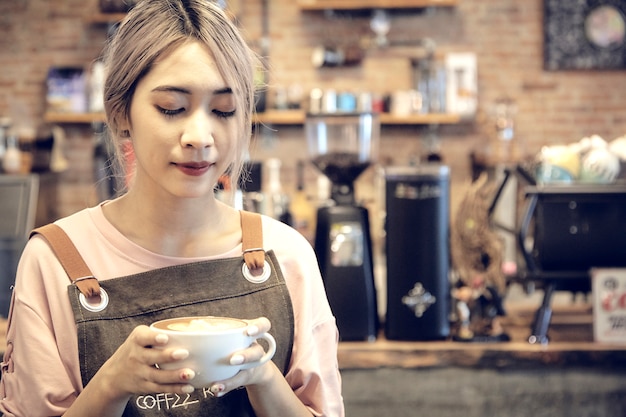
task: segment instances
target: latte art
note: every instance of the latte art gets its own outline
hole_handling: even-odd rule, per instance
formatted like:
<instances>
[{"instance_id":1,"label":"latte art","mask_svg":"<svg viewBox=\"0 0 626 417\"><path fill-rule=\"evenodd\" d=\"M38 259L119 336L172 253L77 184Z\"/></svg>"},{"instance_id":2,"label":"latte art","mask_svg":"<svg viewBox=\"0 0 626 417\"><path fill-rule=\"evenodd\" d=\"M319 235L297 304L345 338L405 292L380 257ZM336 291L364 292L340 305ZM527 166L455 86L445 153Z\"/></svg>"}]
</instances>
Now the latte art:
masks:
<instances>
[{"instance_id":1,"label":"latte art","mask_svg":"<svg viewBox=\"0 0 626 417\"><path fill-rule=\"evenodd\" d=\"M187 317L165 320L155 324L157 328L165 330L171 330L179 332L216 332L235 329L241 329L247 326L247 323L242 320L234 319L223 317L209 317Z\"/></svg>"},{"instance_id":2,"label":"latte art","mask_svg":"<svg viewBox=\"0 0 626 417\"><path fill-rule=\"evenodd\" d=\"M245 323L237 320L229 320L214 318L204 318L200 319L194 319L182 321L175 321L168 324L167 329L176 331L195 332L212 331L246 327Z\"/></svg>"}]
</instances>

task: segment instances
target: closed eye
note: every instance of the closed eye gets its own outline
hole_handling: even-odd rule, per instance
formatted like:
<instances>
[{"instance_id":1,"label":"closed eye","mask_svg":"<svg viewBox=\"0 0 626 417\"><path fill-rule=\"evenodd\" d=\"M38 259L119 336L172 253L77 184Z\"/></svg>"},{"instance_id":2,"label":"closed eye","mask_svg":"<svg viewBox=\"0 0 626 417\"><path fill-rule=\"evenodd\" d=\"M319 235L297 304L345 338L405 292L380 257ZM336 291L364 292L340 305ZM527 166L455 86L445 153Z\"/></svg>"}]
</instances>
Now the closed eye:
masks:
<instances>
[{"instance_id":1,"label":"closed eye","mask_svg":"<svg viewBox=\"0 0 626 417\"><path fill-rule=\"evenodd\" d=\"M177 115L185 111L184 107L176 109L169 109L158 106L156 106L158 110L158 111L167 116L172 117Z\"/></svg>"},{"instance_id":2,"label":"closed eye","mask_svg":"<svg viewBox=\"0 0 626 417\"><path fill-rule=\"evenodd\" d=\"M229 118L235 115L236 111L237 110L227 111L221 111L216 109L212 112L220 118Z\"/></svg>"}]
</instances>

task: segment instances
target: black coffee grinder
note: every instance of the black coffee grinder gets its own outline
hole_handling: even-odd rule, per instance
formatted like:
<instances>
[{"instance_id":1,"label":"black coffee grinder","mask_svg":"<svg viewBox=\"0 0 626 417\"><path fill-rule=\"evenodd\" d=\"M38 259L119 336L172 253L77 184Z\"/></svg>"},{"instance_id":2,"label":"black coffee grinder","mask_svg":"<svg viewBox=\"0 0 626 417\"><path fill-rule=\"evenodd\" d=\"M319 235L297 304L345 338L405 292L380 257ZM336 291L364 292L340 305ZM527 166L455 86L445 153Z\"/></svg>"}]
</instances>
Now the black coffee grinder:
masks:
<instances>
[{"instance_id":1,"label":"black coffee grinder","mask_svg":"<svg viewBox=\"0 0 626 417\"><path fill-rule=\"evenodd\" d=\"M330 305L336 318L341 340L376 340L378 322L368 210L355 202L354 182L374 161L378 148L380 129L378 115L374 113L331 113L327 114L307 114L305 126L309 153L313 163L332 183L331 204L318 208L315 241L315 248Z\"/></svg>"}]
</instances>

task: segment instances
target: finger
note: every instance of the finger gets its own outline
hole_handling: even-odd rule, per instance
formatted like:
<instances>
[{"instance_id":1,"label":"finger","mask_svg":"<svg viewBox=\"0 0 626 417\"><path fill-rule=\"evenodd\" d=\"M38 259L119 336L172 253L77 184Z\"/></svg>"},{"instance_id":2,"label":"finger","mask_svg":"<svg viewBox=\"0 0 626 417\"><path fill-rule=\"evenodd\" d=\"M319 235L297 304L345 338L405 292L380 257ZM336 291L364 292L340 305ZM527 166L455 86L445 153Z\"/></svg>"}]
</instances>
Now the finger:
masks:
<instances>
[{"instance_id":1,"label":"finger","mask_svg":"<svg viewBox=\"0 0 626 417\"><path fill-rule=\"evenodd\" d=\"M192 392L195 388L190 384L196 376L194 370L187 368L165 369L159 368L156 364L142 370L141 373L143 381L142 387L145 392L165 392L188 393Z\"/></svg>"},{"instance_id":2,"label":"finger","mask_svg":"<svg viewBox=\"0 0 626 417\"><path fill-rule=\"evenodd\" d=\"M168 348L169 336L166 334L155 331L145 326L139 326L130 334L136 339L135 342L147 348L154 348L152 349L148 349L145 355L148 364L150 365L168 363L179 361L185 359L189 356L189 351L182 348Z\"/></svg>"},{"instance_id":3,"label":"finger","mask_svg":"<svg viewBox=\"0 0 626 417\"><path fill-rule=\"evenodd\" d=\"M150 365L159 364L161 365L173 363L183 360L189 357L190 354L188 350L183 348L156 348L152 349L148 349L148 352L146 353L146 357Z\"/></svg>"},{"instance_id":4,"label":"finger","mask_svg":"<svg viewBox=\"0 0 626 417\"><path fill-rule=\"evenodd\" d=\"M250 384L255 384L268 379L271 374L272 370L276 371L277 370L271 361L263 365L239 371L238 373L231 378L213 383L209 388L209 392L216 397L220 397L234 390L245 387Z\"/></svg>"},{"instance_id":5,"label":"finger","mask_svg":"<svg viewBox=\"0 0 626 417\"><path fill-rule=\"evenodd\" d=\"M221 397L234 390L243 389L248 382L250 378L250 370L242 370L232 377L226 380L213 383L209 388L208 392L215 397Z\"/></svg>"},{"instance_id":6,"label":"finger","mask_svg":"<svg viewBox=\"0 0 626 417\"><path fill-rule=\"evenodd\" d=\"M265 317L261 317L253 320L248 320L249 325L247 329L247 334L250 336L256 336L263 333L269 332L271 328L271 322Z\"/></svg>"},{"instance_id":7,"label":"finger","mask_svg":"<svg viewBox=\"0 0 626 417\"><path fill-rule=\"evenodd\" d=\"M155 331L144 325L140 325L134 328L129 337L133 342L139 345L144 347L159 346L163 346L167 344L169 338L166 334Z\"/></svg>"},{"instance_id":8,"label":"finger","mask_svg":"<svg viewBox=\"0 0 626 417\"><path fill-rule=\"evenodd\" d=\"M230 358L229 361L231 365L240 365L245 363L256 362L260 360L264 356L265 352L264 348L257 342L253 342L248 349L235 352Z\"/></svg>"},{"instance_id":9,"label":"finger","mask_svg":"<svg viewBox=\"0 0 626 417\"><path fill-rule=\"evenodd\" d=\"M196 375L195 371L189 368L184 368L167 370L156 367L152 367L148 375L148 380L161 385L168 385L189 384L194 379Z\"/></svg>"},{"instance_id":10,"label":"finger","mask_svg":"<svg viewBox=\"0 0 626 417\"><path fill-rule=\"evenodd\" d=\"M164 361L169 362L176 359L188 356L188 352L176 352L172 349L167 350L163 348L164 343L167 343L167 336L159 334L151 330L146 326L136 326L125 341L110 359L110 363L117 363L122 366L118 371L125 372L130 371L139 367L152 367L157 363Z\"/></svg>"},{"instance_id":11,"label":"finger","mask_svg":"<svg viewBox=\"0 0 626 417\"><path fill-rule=\"evenodd\" d=\"M147 381L143 388L146 388L141 392L146 393L168 393L187 394L191 393L195 390L194 386L187 382L176 383L153 381Z\"/></svg>"}]
</instances>

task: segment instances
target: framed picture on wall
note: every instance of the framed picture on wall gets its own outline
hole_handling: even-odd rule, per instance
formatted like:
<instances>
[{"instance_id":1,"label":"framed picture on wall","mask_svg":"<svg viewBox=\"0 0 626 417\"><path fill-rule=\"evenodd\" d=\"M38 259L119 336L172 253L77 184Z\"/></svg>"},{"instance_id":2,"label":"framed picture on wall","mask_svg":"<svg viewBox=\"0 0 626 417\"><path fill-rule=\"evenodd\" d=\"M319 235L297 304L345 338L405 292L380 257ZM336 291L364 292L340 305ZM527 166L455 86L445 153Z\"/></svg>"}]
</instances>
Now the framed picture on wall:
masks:
<instances>
[{"instance_id":1,"label":"framed picture on wall","mask_svg":"<svg viewBox=\"0 0 626 417\"><path fill-rule=\"evenodd\" d=\"M626 68L626 0L544 0L544 69L549 70L618 70Z\"/></svg>"}]
</instances>

